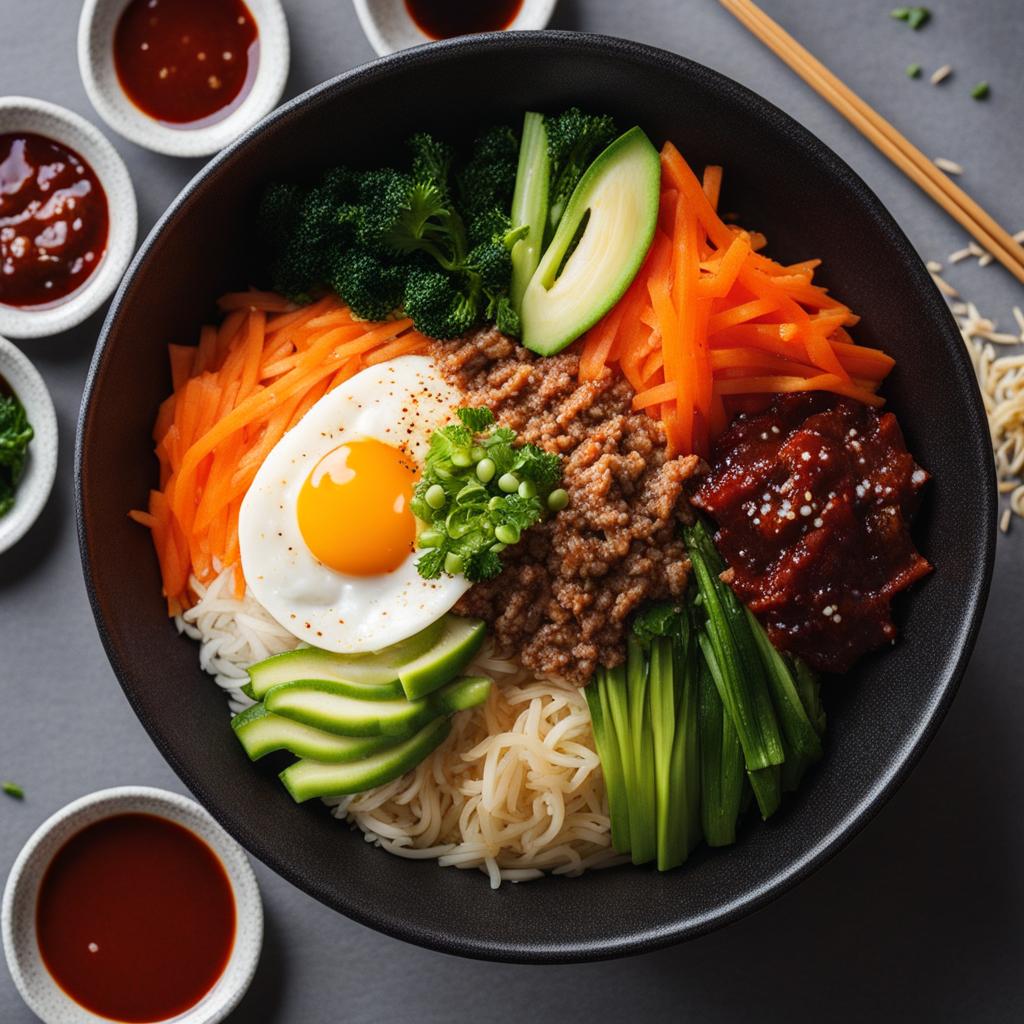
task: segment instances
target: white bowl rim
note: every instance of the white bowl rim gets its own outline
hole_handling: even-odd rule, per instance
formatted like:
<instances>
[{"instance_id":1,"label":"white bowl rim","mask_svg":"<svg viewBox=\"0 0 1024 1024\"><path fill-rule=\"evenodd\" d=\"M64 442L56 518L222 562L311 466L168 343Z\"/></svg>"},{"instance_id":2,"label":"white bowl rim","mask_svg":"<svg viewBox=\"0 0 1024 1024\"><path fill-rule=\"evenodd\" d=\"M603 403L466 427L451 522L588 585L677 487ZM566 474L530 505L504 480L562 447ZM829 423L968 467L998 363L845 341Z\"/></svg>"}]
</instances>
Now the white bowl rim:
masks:
<instances>
[{"instance_id":1,"label":"white bowl rim","mask_svg":"<svg viewBox=\"0 0 1024 1024\"><path fill-rule=\"evenodd\" d=\"M207 994L192 1007L161 1024L216 1024L226 1018L236 1007L249 987L257 967L263 940L263 911L258 885L246 853L198 803L188 797L166 790L145 786L118 786L97 791L77 798L50 816L35 830L20 851L9 874L0 906L0 931L8 967L16 987L28 1007L46 1024L63 1024L68 1020L113 1024L108 1019L94 1015L61 991L43 966L36 976L45 977L49 994L58 993L57 1004L64 1011L58 1019L51 1016L38 988L27 976L25 960L42 963L36 943L32 942L30 951L21 948L27 942L23 933L15 934L14 913L16 900L21 897L27 871L36 868L40 858L46 858L38 879L63 842L50 852L43 847L59 826L94 809L103 808L80 827L122 813L149 813L181 825L193 832L214 851L229 880L236 909L236 928L231 954L221 976ZM34 940L34 920L30 931Z\"/></svg>"},{"instance_id":2,"label":"white bowl rim","mask_svg":"<svg viewBox=\"0 0 1024 1024\"><path fill-rule=\"evenodd\" d=\"M73 149L86 160L98 177L106 195L108 205L109 225L106 249L98 266L79 288L65 299L47 307L19 307L0 304L0 334L21 339L41 337L61 333L83 322L107 300L117 286L133 254L137 237L138 219L135 192L128 170L117 151L99 129L79 114L51 102L31 97L11 95L0 97L0 116L16 121L20 117L37 124L23 130L37 132ZM11 132L0 123L0 131Z\"/></svg>"},{"instance_id":3,"label":"white bowl rim","mask_svg":"<svg viewBox=\"0 0 1024 1024\"><path fill-rule=\"evenodd\" d=\"M380 56L385 56L410 46L438 41L421 31L406 10L404 0L396 0L403 10L401 17L405 26L415 35L406 42L394 40L382 25L378 13L382 0L353 0L359 22L374 51ZM545 29L551 18L559 0L522 0L520 9L504 31L536 30Z\"/></svg>"},{"instance_id":4,"label":"white bowl rim","mask_svg":"<svg viewBox=\"0 0 1024 1024\"><path fill-rule=\"evenodd\" d=\"M111 85L110 76L101 74L101 60L111 60L112 46L102 47L105 58L97 58L93 36L99 16L112 16L115 6L118 15L130 0L85 0L80 14L77 39L77 55L81 79L92 106L109 127L130 141L160 154L179 157L207 157L223 149L269 113L279 102L286 84L290 65L290 44L286 17L280 0L245 0L259 30L259 59L254 79L247 95L233 111L221 120L199 128L172 128L150 117L133 104L116 82L116 72Z\"/></svg>"}]
</instances>

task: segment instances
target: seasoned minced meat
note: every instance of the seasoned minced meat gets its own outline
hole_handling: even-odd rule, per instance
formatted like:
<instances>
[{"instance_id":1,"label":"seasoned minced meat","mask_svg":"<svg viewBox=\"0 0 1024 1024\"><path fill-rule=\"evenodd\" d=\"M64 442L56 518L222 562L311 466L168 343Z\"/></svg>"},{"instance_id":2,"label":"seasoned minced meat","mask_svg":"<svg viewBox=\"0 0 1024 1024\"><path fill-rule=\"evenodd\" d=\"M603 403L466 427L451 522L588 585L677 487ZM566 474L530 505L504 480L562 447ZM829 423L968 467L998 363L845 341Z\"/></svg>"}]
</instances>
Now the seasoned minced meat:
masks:
<instances>
[{"instance_id":1,"label":"seasoned minced meat","mask_svg":"<svg viewBox=\"0 0 1024 1024\"><path fill-rule=\"evenodd\" d=\"M683 485L699 465L695 455L666 460L664 430L654 418L629 411L634 392L624 379L616 377L582 384L577 381L578 357L570 352L539 359L497 331L489 330L452 342L437 343L434 355L444 376L467 394L467 404L489 406L501 424L515 429L522 440L563 455L563 485L571 497L568 508L526 532L519 544L503 552L504 571L496 579L475 585L455 607L458 612L486 619L500 648L520 654L527 667L584 683L599 665L614 666L624 661L627 618L643 600L681 595L690 568L677 526L691 517Z\"/></svg>"}]
</instances>

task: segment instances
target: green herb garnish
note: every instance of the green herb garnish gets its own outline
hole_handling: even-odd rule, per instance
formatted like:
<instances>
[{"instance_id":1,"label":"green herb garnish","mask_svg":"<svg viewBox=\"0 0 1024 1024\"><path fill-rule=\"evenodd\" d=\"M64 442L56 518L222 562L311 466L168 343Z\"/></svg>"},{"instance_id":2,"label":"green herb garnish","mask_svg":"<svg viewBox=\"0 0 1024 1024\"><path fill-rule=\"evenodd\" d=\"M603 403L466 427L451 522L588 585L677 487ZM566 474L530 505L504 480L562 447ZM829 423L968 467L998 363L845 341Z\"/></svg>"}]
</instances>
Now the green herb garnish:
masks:
<instances>
[{"instance_id":1,"label":"green herb garnish","mask_svg":"<svg viewBox=\"0 0 1024 1024\"><path fill-rule=\"evenodd\" d=\"M906 75L910 78L915 79L921 76L922 70L922 66L918 63L912 63L906 67Z\"/></svg>"},{"instance_id":2,"label":"green herb garnish","mask_svg":"<svg viewBox=\"0 0 1024 1024\"><path fill-rule=\"evenodd\" d=\"M414 491L411 510L424 525L417 538L417 546L425 552L417 561L418 574L428 579L464 574L471 583L491 579L502 571L500 552L519 541L523 533L546 515L560 510L568 504L568 493L558 486L561 478L561 458L532 444L516 445L516 431L495 425L493 414L488 408L464 408L457 411L459 422L433 432L422 476Z\"/></svg>"},{"instance_id":3,"label":"green herb garnish","mask_svg":"<svg viewBox=\"0 0 1024 1024\"><path fill-rule=\"evenodd\" d=\"M6 794L11 797L19 800L24 799L25 794L23 788L14 782L8 781L0 782L0 789Z\"/></svg>"},{"instance_id":4,"label":"green herb garnish","mask_svg":"<svg viewBox=\"0 0 1024 1024\"><path fill-rule=\"evenodd\" d=\"M973 99L978 100L986 99L989 95L990 91L990 87L988 81L983 81L978 83L971 89L970 94Z\"/></svg>"},{"instance_id":5,"label":"green herb garnish","mask_svg":"<svg viewBox=\"0 0 1024 1024\"><path fill-rule=\"evenodd\" d=\"M915 6L911 7L901 7L891 10L891 18L906 22L910 28L916 30L923 26L931 18L931 13L929 9L921 6Z\"/></svg>"},{"instance_id":6,"label":"green herb garnish","mask_svg":"<svg viewBox=\"0 0 1024 1024\"><path fill-rule=\"evenodd\" d=\"M14 505L15 493L22 476L26 459L28 446L33 437L33 429L29 423L23 406L16 397L0 395L0 517L4 516Z\"/></svg>"}]
</instances>

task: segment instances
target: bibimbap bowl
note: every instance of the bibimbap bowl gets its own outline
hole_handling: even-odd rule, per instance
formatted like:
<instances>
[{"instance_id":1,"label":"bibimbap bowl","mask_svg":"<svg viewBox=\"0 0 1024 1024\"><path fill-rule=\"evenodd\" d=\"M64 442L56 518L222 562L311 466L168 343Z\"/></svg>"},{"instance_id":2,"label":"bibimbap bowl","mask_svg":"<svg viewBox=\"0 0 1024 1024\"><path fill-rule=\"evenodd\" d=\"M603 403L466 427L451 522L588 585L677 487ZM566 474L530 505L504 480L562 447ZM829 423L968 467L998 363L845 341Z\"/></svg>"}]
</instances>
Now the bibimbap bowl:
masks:
<instances>
[{"instance_id":1,"label":"bibimbap bowl","mask_svg":"<svg viewBox=\"0 0 1024 1024\"><path fill-rule=\"evenodd\" d=\"M920 260L880 202L839 158L785 114L734 82L676 55L625 41L567 33L485 35L426 46L380 60L323 84L272 114L206 167L182 193L145 242L113 302L95 357L82 410L77 454L79 531L87 583L101 637L127 697L164 756L205 806L242 844L289 880L343 914L397 937L446 952L498 960L563 963L639 952L701 934L755 909L808 874L861 829L916 762L950 704L974 642L988 588L994 546L995 494L988 434L972 371L954 323ZM253 258L251 213L265 184L353 160L352 139L373 137L379 149L359 155L368 166L397 159L406 134L423 128L451 137L532 109L559 110L575 104L640 125L657 145L671 137L694 165L724 164L727 175L722 207L770 237L774 256L787 262L822 256L821 278L862 314L861 332L885 340L897 363L883 390L917 459L933 476L914 530L917 543L936 571L897 605L901 641L825 687L829 725L825 757L767 826L746 819L736 846L699 851L674 872L627 866L491 889L484 875L385 855L315 805L296 806L278 783L273 766L251 764L229 735L223 698L198 667L195 644L177 634L161 597L158 565L147 533L127 518L157 482L150 431L157 408L170 389L165 345L195 336L222 294L261 278Z\"/></svg>"}]
</instances>

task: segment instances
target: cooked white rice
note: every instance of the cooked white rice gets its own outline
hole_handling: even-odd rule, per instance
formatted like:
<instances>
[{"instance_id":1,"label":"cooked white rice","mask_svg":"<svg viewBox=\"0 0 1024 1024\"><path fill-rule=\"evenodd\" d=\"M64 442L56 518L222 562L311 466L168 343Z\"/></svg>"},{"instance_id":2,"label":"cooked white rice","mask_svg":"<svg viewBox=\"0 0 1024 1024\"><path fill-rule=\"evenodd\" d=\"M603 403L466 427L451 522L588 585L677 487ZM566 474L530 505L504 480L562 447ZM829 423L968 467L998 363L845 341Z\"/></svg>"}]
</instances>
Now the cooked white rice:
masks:
<instances>
[{"instance_id":1,"label":"cooked white rice","mask_svg":"<svg viewBox=\"0 0 1024 1024\"><path fill-rule=\"evenodd\" d=\"M611 847L607 800L583 690L562 680L538 678L515 662L484 652L467 671L495 680L487 705L454 716L452 733L435 752L411 772L385 786L350 797L326 801L335 817L357 824L369 841L400 857L437 860L440 865L486 871L494 888L502 881L527 881L549 872L571 875L619 861ZM240 600L234 596L232 571L226 570L207 587L192 579L197 604L176 619L179 630L200 642L200 664L227 693L233 713L253 703L238 689L248 680L247 667L267 657L299 646L298 641L275 622L248 590Z\"/></svg>"}]
</instances>

